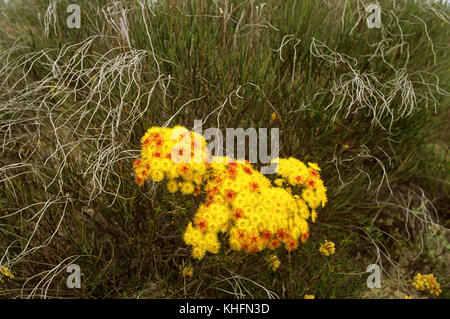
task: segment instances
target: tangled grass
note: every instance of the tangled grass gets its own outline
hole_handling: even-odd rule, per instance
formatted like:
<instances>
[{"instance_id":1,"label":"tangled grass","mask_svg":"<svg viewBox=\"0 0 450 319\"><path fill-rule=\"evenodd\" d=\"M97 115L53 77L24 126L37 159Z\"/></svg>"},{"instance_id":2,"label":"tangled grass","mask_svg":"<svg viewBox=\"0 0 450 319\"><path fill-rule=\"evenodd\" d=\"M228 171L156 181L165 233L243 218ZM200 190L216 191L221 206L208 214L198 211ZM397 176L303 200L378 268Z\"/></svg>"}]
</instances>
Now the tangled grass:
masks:
<instances>
[{"instance_id":1,"label":"tangled grass","mask_svg":"<svg viewBox=\"0 0 450 319\"><path fill-rule=\"evenodd\" d=\"M9 298L120 297L300 297L309 292L318 297L359 297L365 286L367 264L376 263L409 295L414 272L435 272L441 283L442 296L448 296L448 259L440 261L448 244L449 206L448 124L449 86L449 5L427 1L382 1L382 28L368 29L365 22L367 0L306 1L200 1L78 0L82 13L81 29L67 29L66 23L68 0L11 1L1 7L0 23L0 267L11 269L15 278L2 280L0 294ZM330 200L313 229L314 237L298 251L279 255L281 264L275 273L266 267L263 253L251 257L229 250L201 261L190 260L190 250L182 241L182 233L197 207L188 197L173 196L155 183L136 188L131 163L139 154L140 138L148 127L182 125L191 128L195 119L201 119L204 126L227 127L280 127L280 156L296 157L320 164ZM66 268L71 262L81 265L83 286L80 290L65 288ZM318 245L327 238L336 244L336 253L327 259L320 255ZM194 275L188 279L181 277L178 266L186 261L193 264Z\"/></svg>"}]
</instances>

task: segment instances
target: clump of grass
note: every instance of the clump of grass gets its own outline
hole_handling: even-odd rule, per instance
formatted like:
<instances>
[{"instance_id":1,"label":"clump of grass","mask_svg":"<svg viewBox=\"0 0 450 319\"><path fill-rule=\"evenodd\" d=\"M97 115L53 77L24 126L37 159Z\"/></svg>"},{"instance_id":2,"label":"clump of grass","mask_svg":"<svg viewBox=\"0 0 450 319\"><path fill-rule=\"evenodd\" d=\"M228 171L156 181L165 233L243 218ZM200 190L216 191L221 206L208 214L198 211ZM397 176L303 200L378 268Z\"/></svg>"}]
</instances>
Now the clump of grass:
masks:
<instances>
[{"instance_id":1,"label":"clump of grass","mask_svg":"<svg viewBox=\"0 0 450 319\"><path fill-rule=\"evenodd\" d=\"M425 1L382 1L382 29L367 29L364 8L370 1L265 1L264 5L255 1L146 1L78 0L82 14L81 29L66 28L68 0L36 1L11 0L0 8L0 154L0 267L8 267L14 274L14 280L3 280L0 292L4 297L230 297L301 297L306 294L323 297L358 297L365 284L367 263L378 262L387 274L406 282L398 260L406 241L435 243L427 233L428 226L448 228L448 157L448 135L446 131L449 99L449 5ZM182 241L182 234L196 207L189 198L170 195L158 185L148 184L141 191L133 180L131 162L139 153L139 140L148 127L182 125L191 128L195 119L203 119L203 127L280 127L280 155L319 163L328 188L329 203L311 232L315 237L299 251L280 255L281 264L276 272L266 270L264 253L244 259L241 253L226 251L198 262L190 259L190 251ZM65 288L66 265L78 263L83 273L81 290ZM336 253L329 257L320 256L318 244L326 239L336 243ZM193 266L193 275L184 281L178 267L188 260ZM391 226L377 221L385 215L394 219ZM430 146L440 147L440 153L430 151ZM420 244L418 252L430 248ZM279 123L270 117L275 111ZM445 296L445 282L440 281Z\"/></svg>"}]
</instances>

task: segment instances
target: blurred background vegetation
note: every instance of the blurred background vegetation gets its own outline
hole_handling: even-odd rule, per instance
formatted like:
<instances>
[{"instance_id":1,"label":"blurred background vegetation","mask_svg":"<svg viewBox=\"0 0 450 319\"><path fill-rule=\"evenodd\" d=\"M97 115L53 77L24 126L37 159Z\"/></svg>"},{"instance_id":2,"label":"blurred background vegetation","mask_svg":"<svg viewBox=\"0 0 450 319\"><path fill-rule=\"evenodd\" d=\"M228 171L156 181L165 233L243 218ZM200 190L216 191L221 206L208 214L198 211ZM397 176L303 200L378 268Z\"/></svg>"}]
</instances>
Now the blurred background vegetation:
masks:
<instances>
[{"instance_id":1,"label":"blurred background vegetation","mask_svg":"<svg viewBox=\"0 0 450 319\"><path fill-rule=\"evenodd\" d=\"M434 273L441 284L442 298L449 298L450 218L449 181L449 6L441 2L385 0L381 2L382 28L367 27L365 7L373 1L353 0L289 0L277 1L235 0L198 1L91 0L12 0L0 6L0 268L6 265L15 277L1 279L0 297L95 298L223 298L256 297L302 298L307 293L319 298L422 297L411 285L415 273ZM279 251L281 265L274 273L264 261L269 252L248 255L223 248L220 253L196 262L181 237L196 208L190 197L169 194L162 185L148 184L139 189L133 178L131 163L139 154L141 136L151 126L193 126L195 118L204 120L203 127L280 127L280 155L319 163L330 200L311 227L311 239L292 253ZM377 262L383 269L382 291L371 292L366 286L366 266ZM72 263L81 265L82 289L66 288L66 266ZM67 6L73 2L81 7L81 29L69 29ZM336 243L336 254L324 257L317 250L326 239ZM193 276L185 277L179 269L185 264L193 266Z\"/></svg>"}]
</instances>

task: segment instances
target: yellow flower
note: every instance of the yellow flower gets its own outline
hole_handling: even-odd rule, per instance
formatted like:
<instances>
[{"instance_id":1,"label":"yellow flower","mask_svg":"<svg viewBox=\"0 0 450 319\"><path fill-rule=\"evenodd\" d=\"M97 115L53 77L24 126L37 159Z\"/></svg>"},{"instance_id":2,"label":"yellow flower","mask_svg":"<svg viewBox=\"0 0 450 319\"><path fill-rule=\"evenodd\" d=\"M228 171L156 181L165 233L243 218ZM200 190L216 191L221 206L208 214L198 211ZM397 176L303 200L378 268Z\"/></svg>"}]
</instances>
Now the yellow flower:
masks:
<instances>
[{"instance_id":1,"label":"yellow flower","mask_svg":"<svg viewBox=\"0 0 450 319\"><path fill-rule=\"evenodd\" d=\"M317 218L318 215L314 209L313 209L311 213L311 218L312 222L315 222Z\"/></svg>"},{"instance_id":2,"label":"yellow flower","mask_svg":"<svg viewBox=\"0 0 450 319\"><path fill-rule=\"evenodd\" d=\"M186 195L191 194L194 192L195 188L193 184L188 182L183 182L180 189L182 193Z\"/></svg>"},{"instance_id":3,"label":"yellow flower","mask_svg":"<svg viewBox=\"0 0 450 319\"><path fill-rule=\"evenodd\" d=\"M3 268L0 268L0 280L1 282L1 277L5 276L11 279L14 279L14 275L12 273L9 268L5 267L1 267Z\"/></svg>"},{"instance_id":4,"label":"yellow flower","mask_svg":"<svg viewBox=\"0 0 450 319\"><path fill-rule=\"evenodd\" d=\"M277 180L276 178L274 182L275 184L276 185L280 187L283 185L284 180L279 178Z\"/></svg>"},{"instance_id":5,"label":"yellow flower","mask_svg":"<svg viewBox=\"0 0 450 319\"><path fill-rule=\"evenodd\" d=\"M274 111L271 115L271 117L273 121L277 121L278 119L277 115Z\"/></svg>"},{"instance_id":6,"label":"yellow flower","mask_svg":"<svg viewBox=\"0 0 450 319\"><path fill-rule=\"evenodd\" d=\"M198 247L194 247L193 250L192 255L193 253L193 257L200 260L201 259L204 257L205 253L206 252L204 248Z\"/></svg>"},{"instance_id":7,"label":"yellow flower","mask_svg":"<svg viewBox=\"0 0 450 319\"><path fill-rule=\"evenodd\" d=\"M314 163L308 162L308 165L312 168L318 171L322 171L321 170L317 163Z\"/></svg>"},{"instance_id":8,"label":"yellow flower","mask_svg":"<svg viewBox=\"0 0 450 319\"><path fill-rule=\"evenodd\" d=\"M273 269L271 270L276 271L278 267L279 267L281 263L277 256L273 254L274 255L270 255L266 260L269 265L270 269Z\"/></svg>"},{"instance_id":9,"label":"yellow flower","mask_svg":"<svg viewBox=\"0 0 450 319\"><path fill-rule=\"evenodd\" d=\"M430 294L438 296L441 292L440 286L433 274L431 274L423 275L419 273L414 276L414 280L413 285L417 290L422 291L429 292Z\"/></svg>"},{"instance_id":10,"label":"yellow flower","mask_svg":"<svg viewBox=\"0 0 450 319\"><path fill-rule=\"evenodd\" d=\"M306 294L305 296L304 294L304 299L315 299L315 296L313 295Z\"/></svg>"},{"instance_id":11,"label":"yellow flower","mask_svg":"<svg viewBox=\"0 0 450 319\"><path fill-rule=\"evenodd\" d=\"M326 240L325 243L321 244L319 250L322 254L326 256L333 255L335 252L335 245L333 242Z\"/></svg>"},{"instance_id":12,"label":"yellow flower","mask_svg":"<svg viewBox=\"0 0 450 319\"><path fill-rule=\"evenodd\" d=\"M178 191L179 187L177 182L174 180L172 180L167 183L167 188L170 193L174 193Z\"/></svg>"},{"instance_id":13,"label":"yellow flower","mask_svg":"<svg viewBox=\"0 0 450 319\"><path fill-rule=\"evenodd\" d=\"M408 295L406 295L405 294L404 299L412 299L412 297Z\"/></svg>"},{"instance_id":14,"label":"yellow flower","mask_svg":"<svg viewBox=\"0 0 450 319\"><path fill-rule=\"evenodd\" d=\"M54 87L51 87L50 90L51 93L54 93L56 89L54 88L59 84L56 82L54 82Z\"/></svg>"},{"instance_id":15,"label":"yellow flower","mask_svg":"<svg viewBox=\"0 0 450 319\"><path fill-rule=\"evenodd\" d=\"M153 170L155 171L152 171L150 176L153 181L157 182L161 182L164 178L164 173L162 171L158 170Z\"/></svg>"}]
</instances>

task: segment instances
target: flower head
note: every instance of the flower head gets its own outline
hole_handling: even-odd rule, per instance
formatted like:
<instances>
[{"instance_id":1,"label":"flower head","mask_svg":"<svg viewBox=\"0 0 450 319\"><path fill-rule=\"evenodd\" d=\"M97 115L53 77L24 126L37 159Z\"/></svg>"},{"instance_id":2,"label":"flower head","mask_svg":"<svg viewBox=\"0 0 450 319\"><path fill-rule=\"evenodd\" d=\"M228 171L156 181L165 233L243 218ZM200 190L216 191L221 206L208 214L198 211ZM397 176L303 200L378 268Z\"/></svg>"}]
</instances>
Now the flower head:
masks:
<instances>
[{"instance_id":1,"label":"flower head","mask_svg":"<svg viewBox=\"0 0 450 319\"><path fill-rule=\"evenodd\" d=\"M317 163L314 163L308 162L308 165L312 168L317 171L321 171L321 170Z\"/></svg>"},{"instance_id":2,"label":"flower head","mask_svg":"<svg viewBox=\"0 0 450 319\"><path fill-rule=\"evenodd\" d=\"M333 242L326 240L322 245L321 243L319 250L322 254L326 256L333 255L335 252L335 245Z\"/></svg>"},{"instance_id":3,"label":"flower head","mask_svg":"<svg viewBox=\"0 0 450 319\"><path fill-rule=\"evenodd\" d=\"M276 255L272 254L266 260L271 270L276 271L280 265L281 263L279 259Z\"/></svg>"}]
</instances>

